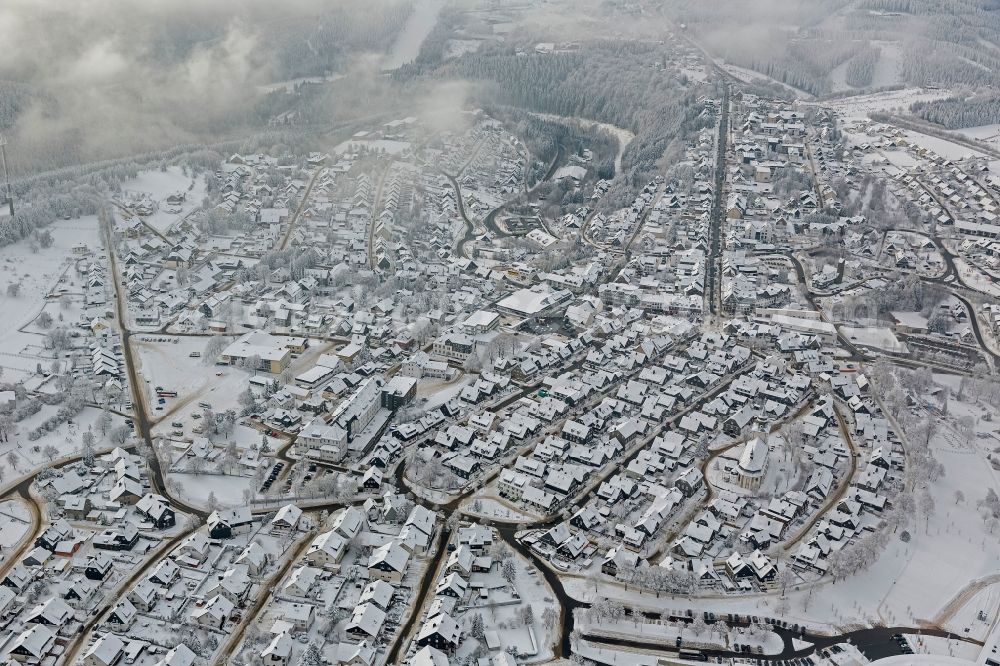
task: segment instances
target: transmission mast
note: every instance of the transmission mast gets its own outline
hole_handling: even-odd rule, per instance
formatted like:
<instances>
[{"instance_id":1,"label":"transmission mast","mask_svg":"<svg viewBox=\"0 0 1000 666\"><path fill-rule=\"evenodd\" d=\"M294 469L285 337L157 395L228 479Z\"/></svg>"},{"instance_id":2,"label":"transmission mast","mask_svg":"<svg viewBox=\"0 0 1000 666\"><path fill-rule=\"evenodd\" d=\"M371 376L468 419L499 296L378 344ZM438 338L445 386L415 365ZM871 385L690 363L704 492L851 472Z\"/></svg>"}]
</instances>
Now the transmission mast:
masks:
<instances>
[{"instance_id":1,"label":"transmission mast","mask_svg":"<svg viewBox=\"0 0 1000 666\"><path fill-rule=\"evenodd\" d=\"M7 144L7 140L5 136L0 133L0 166L3 170L4 186L3 200L1 203L6 203L9 209L10 216L14 217L14 203L6 157L5 149Z\"/></svg>"}]
</instances>

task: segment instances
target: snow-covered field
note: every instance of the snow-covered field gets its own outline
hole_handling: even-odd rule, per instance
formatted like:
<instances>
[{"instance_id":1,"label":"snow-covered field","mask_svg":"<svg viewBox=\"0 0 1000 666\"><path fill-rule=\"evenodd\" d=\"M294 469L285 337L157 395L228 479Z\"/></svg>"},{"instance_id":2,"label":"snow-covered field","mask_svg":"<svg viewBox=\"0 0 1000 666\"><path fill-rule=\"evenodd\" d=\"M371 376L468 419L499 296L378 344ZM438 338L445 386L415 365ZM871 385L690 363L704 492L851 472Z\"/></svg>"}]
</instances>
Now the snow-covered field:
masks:
<instances>
[{"instance_id":1,"label":"snow-covered field","mask_svg":"<svg viewBox=\"0 0 1000 666\"><path fill-rule=\"evenodd\" d=\"M890 112L896 110L907 110L912 103L919 101L931 101L948 97L950 93L945 90L931 90L920 88L907 88L907 89L869 94L822 102L822 106L828 107L838 111L846 120L867 118L868 114L874 112Z\"/></svg>"},{"instance_id":2,"label":"snow-covered field","mask_svg":"<svg viewBox=\"0 0 1000 666\"><path fill-rule=\"evenodd\" d=\"M839 329L849 340L857 344L871 348L880 349L896 353L907 353L907 346L897 339L891 329L883 327L851 327L843 326Z\"/></svg>"},{"instance_id":3,"label":"snow-covered field","mask_svg":"<svg viewBox=\"0 0 1000 666\"><path fill-rule=\"evenodd\" d=\"M191 413L202 410L197 403L204 402L210 404L215 412L238 408L238 397L248 386L248 373L235 367L223 366L204 366L202 358L191 358L191 352L203 352L209 337L170 336L170 342L145 342L133 337L143 377L148 381L142 389L147 397L151 419L160 421L154 429L154 433L163 434L172 429L170 425L172 421L187 421ZM157 386L178 393L177 398L166 398L161 410L156 409L159 405L155 390Z\"/></svg>"},{"instance_id":4,"label":"snow-covered field","mask_svg":"<svg viewBox=\"0 0 1000 666\"><path fill-rule=\"evenodd\" d=\"M926 148L947 159L954 160L959 160L970 156L979 157L989 157L984 153L975 151L965 146L954 143L948 140L909 130L903 132L912 144Z\"/></svg>"},{"instance_id":5,"label":"snow-covered field","mask_svg":"<svg viewBox=\"0 0 1000 666\"><path fill-rule=\"evenodd\" d=\"M0 443L0 473L6 480L21 475L35 468L52 462L52 457L45 450L51 446L57 451L56 458L76 454L82 449L82 434L89 430L94 434L94 448L98 450L110 448L118 444L111 439L112 432L124 424L125 419L111 412L111 423L103 434L100 424L102 410L92 407L86 407L72 419L72 423L64 423L35 440L29 440L29 433L58 412L59 406L46 405L37 413L16 423L8 442Z\"/></svg>"},{"instance_id":6,"label":"snow-covered field","mask_svg":"<svg viewBox=\"0 0 1000 666\"><path fill-rule=\"evenodd\" d=\"M882 150L875 153L870 153L865 155L862 159L862 163L869 164L881 160L886 160L893 165L902 169L910 169L916 166L918 162L912 155L902 150ZM865 141L859 139L864 135L855 135L853 143L862 143Z\"/></svg>"},{"instance_id":7,"label":"snow-covered field","mask_svg":"<svg viewBox=\"0 0 1000 666\"><path fill-rule=\"evenodd\" d=\"M956 257L954 261L957 270L963 282L977 290L995 297L1000 297L1000 287L996 284L980 270L974 267L964 259Z\"/></svg>"},{"instance_id":8,"label":"snow-covered field","mask_svg":"<svg viewBox=\"0 0 1000 666\"><path fill-rule=\"evenodd\" d=\"M1000 124L995 124L966 128L957 131L964 135L991 145L995 148L1000 149Z\"/></svg>"},{"instance_id":9,"label":"snow-covered field","mask_svg":"<svg viewBox=\"0 0 1000 666\"><path fill-rule=\"evenodd\" d=\"M137 193L148 195L150 199L158 205L159 209L144 219L150 226L165 234L171 226L200 205L205 195L205 182L203 178L194 178L185 175L180 167L172 166L163 171L158 170L141 172L136 179L126 182L122 187L126 195ZM175 208L168 207L165 200L168 196L180 192L185 193L187 199Z\"/></svg>"},{"instance_id":10,"label":"snow-covered field","mask_svg":"<svg viewBox=\"0 0 1000 666\"><path fill-rule=\"evenodd\" d=\"M20 501L5 501L0 504L0 550L5 550L13 546L27 533L31 523L30 512L25 504Z\"/></svg>"},{"instance_id":11,"label":"snow-covered field","mask_svg":"<svg viewBox=\"0 0 1000 666\"><path fill-rule=\"evenodd\" d=\"M600 636L644 641L652 643L661 642L665 647L675 645L677 637L681 637L685 645L696 646L707 649L731 649L734 642L760 648L763 654L777 654L781 652L783 641L778 635L770 631L755 631L751 633L741 628L735 630L731 633L711 631L712 626L699 633L686 624L651 622L640 617L624 618L615 620L594 618L593 611L580 613L579 626L582 632Z\"/></svg>"},{"instance_id":12,"label":"snow-covered field","mask_svg":"<svg viewBox=\"0 0 1000 666\"><path fill-rule=\"evenodd\" d=\"M421 45L436 24L440 11L444 4L441 0L422 0L416 2L413 10L381 65L383 71L396 69L414 60L419 53Z\"/></svg>"},{"instance_id":13,"label":"snow-covered field","mask_svg":"<svg viewBox=\"0 0 1000 666\"><path fill-rule=\"evenodd\" d=\"M53 246L32 252L30 241L24 240L0 249L0 295L4 308L4 315L0 320L0 365L7 379L21 379L33 373L39 361L46 367L51 364L51 357L40 353L44 337L36 332L20 330L29 326L46 306L46 295L65 289L67 293L81 294L86 280L83 276L77 275L73 267L76 256L71 253L72 246L84 242L93 252L103 252L96 216L87 216L79 219L55 222L48 228L53 238ZM20 284L20 293L17 297L7 295L8 286L13 283ZM50 313L56 319L58 312L50 307Z\"/></svg>"},{"instance_id":14,"label":"snow-covered field","mask_svg":"<svg viewBox=\"0 0 1000 666\"><path fill-rule=\"evenodd\" d=\"M219 505L225 507L241 506L245 504L243 493L245 489L253 489L254 482L252 477L215 474L201 474L170 472L167 479L181 484L182 490L181 495L184 499L192 504L208 508L209 494L214 494Z\"/></svg>"},{"instance_id":15,"label":"snow-covered field","mask_svg":"<svg viewBox=\"0 0 1000 666\"><path fill-rule=\"evenodd\" d=\"M965 635L984 642L989 633L993 622L1000 614L1000 582L985 587L970 598L967 604L957 611L945 625L947 629L959 635Z\"/></svg>"},{"instance_id":16,"label":"snow-covered field","mask_svg":"<svg viewBox=\"0 0 1000 666\"><path fill-rule=\"evenodd\" d=\"M439 407L452 398L457 396L466 385L473 382L475 377L465 375L458 381L449 384L439 383L435 384L436 389L431 392L424 393L420 391L418 386L418 395L426 396L427 401L423 406L429 410Z\"/></svg>"},{"instance_id":17,"label":"snow-covered field","mask_svg":"<svg viewBox=\"0 0 1000 666\"><path fill-rule=\"evenodd\" d=\"M908 642L916 655L930 655L935 661L931 662L923 661L914 663L925 664L932 663L936 665L945 666L954 663L973 665L982 650L976 644L932 636L920 636L916 638L909 636ZM952 658L966 661L962 662L951 662L946 660ZM902 662L894 662L900 666L902 666Z\"/></svg>"},{"instance_id":18,"label":"snow-covered field","mask_svg":"<svg viewBox=\"0 0 1000 666\"><path fill-rule=\"evenodd\" d=\"M697 82L704 82L707 78L707 70L703 67L698 68L682 67L680 69L681 73L687 76L688 78Z\"/></svg>"}]
</instances>

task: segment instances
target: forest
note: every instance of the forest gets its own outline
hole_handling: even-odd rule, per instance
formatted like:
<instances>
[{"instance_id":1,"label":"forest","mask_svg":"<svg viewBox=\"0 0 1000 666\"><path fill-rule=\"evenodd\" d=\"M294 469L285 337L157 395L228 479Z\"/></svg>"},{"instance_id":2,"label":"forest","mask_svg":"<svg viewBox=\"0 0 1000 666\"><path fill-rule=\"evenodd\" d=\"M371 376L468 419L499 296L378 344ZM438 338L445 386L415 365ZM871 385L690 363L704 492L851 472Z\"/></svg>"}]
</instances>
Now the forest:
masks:
<instances>
[{"instance_id":1,"label":"forest","mask_svg":"<svg viewBox=\"0 0 1000 666\"><path fill-rule=\"evenodd\" d=\"M614 175L614 158L618 148L618 141L606 132L594 127L586 127L578 123L547 120L522 109L510 107L491 107L486 109L488 114L510 126L514 134L523 141L535 160L546 167L557 157L560 145L566 154L582 154L584 149L589 149L595 156L597 177L611 180ZM535 183L539 178L529 178L529 186Z\"/></svg>"},{"instance_id":2,"label":"forest","mask_svg":"<svg viewBox=\"0 0 1000 666\"><path fill-rule=\"evenodd\" d=\"M864 88L872 85L875 68L881 57L881 50L870 46L867 46L850 60L847 67L845 79L847 84L856 88Z\"/></svg>"},{"instance_id":3,"label":"forest","mask_svg":"<svg viewBox=\"0 0 1000 666\"><path fill-rule=\"evenodd\" d=\"M910 108L911 112L924 120L940 125L947 129L959 129L987 125L1000 124L1000 93L993 91L984 91L980 93L967 96L956 96L941 100L914 103Z\"/></svg>"},{"instance_id":4,"label":"forest","mask_svg":"<svg viewBox=\"0 0 1000 666\"><path fill-rule=\"evenodd\" d=\"M462 80L472 82L472 104L483 106L504 105L537 112L604 122L628 129L636 135L622 158L626 180L641 187L648 181L671 144L683 136L712 122L698 102L699 88L683 82L675 71L651 64L664 62L664 46L648 43L603 40L583 43L576 51L546 54L519 52L517 44L499 44L442 64L430 56L396 72L397 82L422 78Z\"/></svg>"}]
</instances>

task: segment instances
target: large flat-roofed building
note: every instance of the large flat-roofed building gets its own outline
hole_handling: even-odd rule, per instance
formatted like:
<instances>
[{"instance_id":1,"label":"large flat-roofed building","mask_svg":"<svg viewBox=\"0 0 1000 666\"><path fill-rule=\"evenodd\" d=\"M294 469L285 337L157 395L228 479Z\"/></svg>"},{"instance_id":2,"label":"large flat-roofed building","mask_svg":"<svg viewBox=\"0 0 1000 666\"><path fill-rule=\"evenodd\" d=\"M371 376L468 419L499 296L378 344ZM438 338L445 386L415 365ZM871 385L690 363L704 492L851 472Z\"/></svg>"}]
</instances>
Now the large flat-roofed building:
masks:
<instances>
[{"instance_id":1,"label":"large flat-roofed building","mask_svg":"<svg viewBox=\"0 0 1000 666\"><path fill-rule=\"evenodd\" d=\"M774 313L757 318L780 327L786 331L817 336L824 345L834 345L837 339L837 328L832 324L803 314L799 315L796 311L784 311L773 311ZM795 314L784 314L794 312Z\"/></svg>"},{"instance_id":2,"label":"large flat-roofed building","mask_svg":"<svg viewBox=\"0 0 1000 666\"><path fill-rule=\"evenodd\" d=\"M569 304L573 297L572 291L564 290L553 290L546 286L540 285L528 289L528 288L518 290L501 300L496 305L497 309L502 313L525 318L549 316L554 314Z\"/></svg>"},{"instance_id":3,"label":"large flat-roofed building","mask_svg":"<svg viewBox=\"0 0 1000 666\"><path fill-rule=\"evenodd\" d=\"M373 377L364 381L354 393L338 405L332 413L332 422L347 432L348 441L353 440L355 436L370 424L379 410L382 382L380 378Z\"/></svg>"},{"instance_id":4,"label":"large flat-roofed building","mask_svg":"<svg viewBox=\"0 0 1000 666\"><path fill-rule=\"evenodd\" d=\"M333 378L337 371L321 365L317 365L295 377L295 383L301 387L310 390L315 390Z\"/></svg>"},{"instance_id":5,"label":"large flat-roofed building","mask_svg":"<svg viewBox=\"0 0 1000 666\"><path fill-rule=\"evenodd\" d=\"M282 372L289 364L292 351L287 345L287 340L301 341L301 338L288 338L284 336L274 336L264 332L252 331L243 335L225 349L219 357L222 362L234 365L250 358L260 359L257 369L276 374Z\"/></svg>"},{"instance_id":6,"label":"large flat-roofed building","mask_svg":"<svg viewBox=\"0 0 1000 666\"><path fill-rule=\"evenodd\" d=\"M463 329L472 334L484 333L498 327L501 318L499 314L495 312L484 310L478 310L470 315L461 325Z\"/></svg>"}]
</instances>

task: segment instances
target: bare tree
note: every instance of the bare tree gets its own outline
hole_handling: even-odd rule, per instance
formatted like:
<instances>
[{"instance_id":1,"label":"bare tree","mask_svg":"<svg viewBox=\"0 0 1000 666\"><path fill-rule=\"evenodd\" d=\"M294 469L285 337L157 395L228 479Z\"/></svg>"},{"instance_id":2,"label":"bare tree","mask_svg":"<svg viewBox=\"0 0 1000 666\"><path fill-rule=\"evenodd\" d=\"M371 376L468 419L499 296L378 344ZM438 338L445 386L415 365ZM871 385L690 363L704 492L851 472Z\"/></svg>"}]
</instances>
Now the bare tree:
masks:
<instances>
[{"instance_id":1,"label":"bare tree","mask_svg":"<svg viewBox=\"0 0 1000 666\"><path fill-rule=\"evenodd\" d=\"M220 335L215 335L210 338L206 344L205 349L203 353L202 362L207 365L214 364L217 360L219 355L226 347L228 343L227 339Z\"/></svg>"},{"instance_id":2,"label":"bare tree","mask_svg":"<svg viewBox=\"0 0 1000 666\"><path fill-rule=\"evenodd\" d=\"M929 527L929 521L935 510L935 501L929 492L925 489L921 493L918 499L919 507L925 518L925 532Z\"/></svg>"},{"instance_id":3,"label":"bare tree","mask_svg":"<svg viewBox=\"0 0 1000 666\"><path fill-rule=\"evenodd\" d=\"M110 438L113 443L120 447L124 447L131 435L131 430L127 425L122 425L112 430L110 434Z\"/></svg>"}]
</instances>

